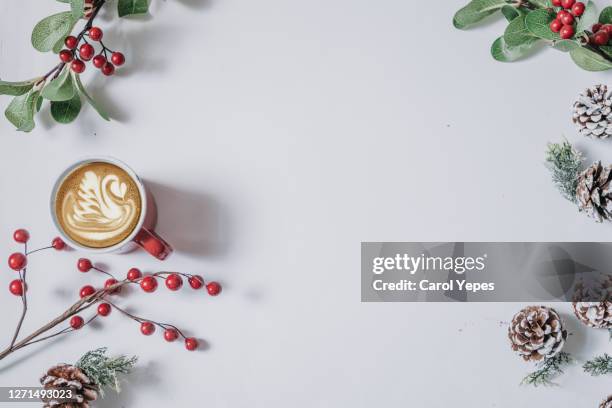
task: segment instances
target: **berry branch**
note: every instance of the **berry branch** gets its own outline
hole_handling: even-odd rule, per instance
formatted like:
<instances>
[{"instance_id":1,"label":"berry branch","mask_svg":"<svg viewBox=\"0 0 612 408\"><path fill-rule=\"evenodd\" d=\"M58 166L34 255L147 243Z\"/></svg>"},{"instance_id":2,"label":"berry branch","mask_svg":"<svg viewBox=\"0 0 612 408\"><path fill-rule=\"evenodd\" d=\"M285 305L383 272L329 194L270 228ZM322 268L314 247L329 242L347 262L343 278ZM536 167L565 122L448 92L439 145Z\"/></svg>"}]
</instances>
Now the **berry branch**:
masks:
<instances>
[{"instance_id":1,"label":"berry branch","mask_svg":"<svg viewBox=\"0 0 612 408\"><path fill-rule=\"evenodd\" d=\"M163 271L145 275L137 268L131 268L124 280L118 280L109 272L92 264L91 260L84 258L78 259L77 268L82 274L93 270L108 276L103 288L97 289L90 285L83 286L79 292L80 299L61 314L32 333L22 339L18 340L22 324L27 313L27 300L26 269L28 256L44 250L53 249L60 251L65 248L65 243L59 238L54 238L52 245L27 252L27 243L30 237L26 230L21 229L14 232L14 240L24 245L24 252L11 254L8 261L10 268L19 273L19 278L11 282L9 289L12 294L21 297L23 305L21 316L10 344L5 350L0 352L0 360L18 350L36 343L79 330L86 326L99 317L107 317L113 308L122 314L139 323L142 334L147 335L153 334L156 326L162 329L166 341L172 342L180 337L184 340L185 348L191 351L198 348L198 340L192 337L188 337L178 328L174 325L140 317L128 312L111 300L112 295L118 294L125 285L138 285L144 292L149 293L155 292L158 286L158 278L163 279L167 288L172 291L178 291L183 285L183 278L187 279L190 286L195 290L205 287L209 295L214 296L218 295L222 289L218 282L205 282L201 276L184 273ZM97 304L96 314L85 320L80 314ZM62 327L57 331L51 331L59 326ZM61 326L67 323L65 327Z\"/></svg>"},{"instance_id":2,"label":"berry branch","mask_svg":"<svg viewBox=\"0 0 612 408\"><path fill-rule=\"evenodd\" d=\"M116 67L123 65L126 61L124 54L110 49L102 40L104 34L102 29L93 23L103 7L108 4L106 0L68 0L71 10L52 15L40 21L33 29L31 42L34 48L42 52L53 52L59 55L60 62L44 75L30 80L15 82L0 81L0 95L15 96L5 111L6 118L20 131L29 132L35 128L34 115L40 111L44 100L49 100L51 116L59 123L69 123L75 120L81 110L83 98L106 120L110 120L109 116L87 92L79 76L86 70L86 65L89 61L106 76L114 75ZM134 14L143 14L148 12L148 0L117 0L119 18ZM86 20L83 28L74 35L70 34L80 19ZM96 54L95 43L100 45L100 50Z\"/></svg>"}]
</instances>

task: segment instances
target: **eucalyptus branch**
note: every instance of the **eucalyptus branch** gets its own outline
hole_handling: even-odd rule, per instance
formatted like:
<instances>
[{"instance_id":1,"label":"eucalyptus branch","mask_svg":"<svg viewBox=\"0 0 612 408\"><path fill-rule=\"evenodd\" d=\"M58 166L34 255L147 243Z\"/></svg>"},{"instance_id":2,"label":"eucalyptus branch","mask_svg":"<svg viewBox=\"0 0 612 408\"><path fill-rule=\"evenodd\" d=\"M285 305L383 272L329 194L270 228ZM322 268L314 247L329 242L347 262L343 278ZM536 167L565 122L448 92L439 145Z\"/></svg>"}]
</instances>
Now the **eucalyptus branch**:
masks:
<instances>
[{"instance_id":1,"label":"eucalyptus branch","mask_svg":"<svg viewBox=\"0 0 612 408\"><path fill-rule=\"evenodd\" d=\"M569 353L561 352L554 356L545 359L538 365L537 370L531 373L522 380L521 385L531 385L536 387L541 386L549 386L556 385L552 380L563 373L562 367L571 363L573 360Z\"/></svg>"}]
</instances>

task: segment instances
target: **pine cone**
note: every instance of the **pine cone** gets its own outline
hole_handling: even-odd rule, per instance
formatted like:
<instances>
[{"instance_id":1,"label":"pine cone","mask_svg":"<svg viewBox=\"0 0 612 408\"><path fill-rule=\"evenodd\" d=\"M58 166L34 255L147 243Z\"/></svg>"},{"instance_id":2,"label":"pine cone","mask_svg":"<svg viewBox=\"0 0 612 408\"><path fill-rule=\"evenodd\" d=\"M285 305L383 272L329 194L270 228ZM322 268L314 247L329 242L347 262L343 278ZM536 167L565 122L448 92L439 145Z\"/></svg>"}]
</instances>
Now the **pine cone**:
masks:
<instances>
[{"instance_id":1,"label":"pine cone","mask_svg":"<svg viewBox=\"0 0 612 408\"><path fill-rule=\"evenodd\" d=\"M612 276L607 274L601 278L593 282L589 285L585 285L581 280L575 286L575 292L573 306L574 313L579 320L586 325L593 328L606 329L612 329Z\"/></svg>"},{"instance_id":2,"label":"pine cone","mask_svg":"<svg viewBox=\"0 0 612 408\"><path fill-rule=\"evenodd\" d=\"M606 400L602 401L602 402L599 407L600 408L612 408L612 395L610 395Z\"/></svg>"},{"instance_id":3,"label":"pine cone","mask_svg":"<svg viewBox=\"0 0 612 408\"><path fill-rule=\"evenodd\" d=\"M49 369L46 374L41 377L40 381L45 389L55 389L60 388L64 389L68 388L72 390L75 402L60 402L56 400L44 400L43 408L90 408L89 402L97 399L98 393L98 387L78 368L74 366L66 364L59 364Z\"/></svg>"},{"instance_id":4,"label":"pine cone","mask_svg":"<svg viewBox=\"0 0 612 408\"><path fill-rule=\"evenodd\" d=\"M563 326L560 316L554 309L543 306L528 306L515 315L509 328L508 336L511 342L512 349L520 354L525 361L539 361L545 358L552 357L561 351L567 337L567 333Z\"/></svg>"},{"instance_id":5,"label":"pine cone","mask_svg":"<svg viewBox=\"0 0 612 408\"><path fill-rule=\"evenodd\" d=\"M585 90L574 104L573 109L573 121L576 125L581 135L589 137L600 138L606 138L612 135L612 93L609 93L606 85L597 85L592 88Z\"/></svg>"},{"instance_id":6,"label":"pine cone","mask_svg":"<svg viewBox=\"0 0 612 408\"><path fill-rule=\"evenodd\" d=\"M612 166L602 167L601 162L597 162L582 172L579 177L576 195L580 211L584 211L598 222L612 219L612 185L610 181L612 177Z\"/></svg>"}]
</instances>

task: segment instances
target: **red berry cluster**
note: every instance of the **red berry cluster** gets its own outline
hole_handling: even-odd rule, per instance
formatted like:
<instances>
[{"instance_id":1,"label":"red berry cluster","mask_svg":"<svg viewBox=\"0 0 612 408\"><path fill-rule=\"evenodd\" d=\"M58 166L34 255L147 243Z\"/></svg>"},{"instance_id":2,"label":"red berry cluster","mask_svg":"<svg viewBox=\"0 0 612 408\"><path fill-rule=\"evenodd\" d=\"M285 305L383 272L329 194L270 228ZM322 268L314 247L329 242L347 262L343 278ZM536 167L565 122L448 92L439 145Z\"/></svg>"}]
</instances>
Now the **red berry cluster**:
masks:
<instances>
[{"instance_id":1,"label":"red berry cluster","mask_svg":"<svg viewBox=\"0 0 612 408\"><path fill-rule=\"evenodd\" d=\"M550 24L550 28L554 33L558 33L562 39L571 39L575 34L575 23L578 18L583 15L586 7L583 2L576 2L576 0L552 0L553 6L562 8L557 13L556 17Z\"/></svg>"},{"instance_id":2,"label":"red berry cluster","mask_svg":"<svg viewBox=\"0 0 612 408\"><path fill-rule=\"evenodd\" d=\"M79 74L85 71L86 66L84 61L89 61L105 75L109 76L114 74L116 66L122 66L125 62L125 56L120 52L115 52L106 47L102 41L103 33L102 29L98 27L91 27L86 33L77 37L71 35L67 37L64 42L66 49L61 50L59 54L60 59L63 63L70 64L72 71ZM101 51L97 55L94 46L89 43L85 37L89 37L92 42L99 42L102 47ZM79 46L80 41L84 42Z\"/></svg>"},{"instance_id":3,"label":"red berry cluster","mask_svg":"<svg viewBox=\"0 0 612 408\"><path fill-rule=\"evenodd\" d=\"M600 24L598 23L592 26L593 35L591 35L589 39L592 44L599 46L604 46L609 44L612 39L612 24Z\"/></svg>"}]
</instances>

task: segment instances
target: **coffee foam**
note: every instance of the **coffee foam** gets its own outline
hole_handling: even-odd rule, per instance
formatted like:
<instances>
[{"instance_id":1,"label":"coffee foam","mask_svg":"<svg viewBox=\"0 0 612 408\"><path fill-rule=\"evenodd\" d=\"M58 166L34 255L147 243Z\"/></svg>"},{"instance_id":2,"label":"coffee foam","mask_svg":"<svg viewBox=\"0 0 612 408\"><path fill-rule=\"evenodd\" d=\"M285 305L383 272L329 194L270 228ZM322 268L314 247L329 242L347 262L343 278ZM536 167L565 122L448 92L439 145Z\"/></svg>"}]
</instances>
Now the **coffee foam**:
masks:
<instances>
[{"instance_id":1,"label":"coffee foam","mask_svg":"<svg viewBox=\"0 0 612 408\"><path fill-rule=\"evenodd\" d=\"M142 201L137 184L127 172L114 164L103 162L91 162L78 167L65 177L57 191L54 204L56 216L61 228L66 235L77 243L90 248L105 248L113 246L125 240L135 229L140 219L141 213Z\"/></svg>"}]
</instances>

